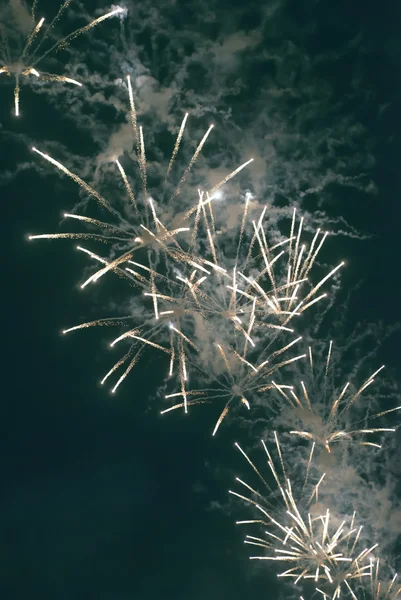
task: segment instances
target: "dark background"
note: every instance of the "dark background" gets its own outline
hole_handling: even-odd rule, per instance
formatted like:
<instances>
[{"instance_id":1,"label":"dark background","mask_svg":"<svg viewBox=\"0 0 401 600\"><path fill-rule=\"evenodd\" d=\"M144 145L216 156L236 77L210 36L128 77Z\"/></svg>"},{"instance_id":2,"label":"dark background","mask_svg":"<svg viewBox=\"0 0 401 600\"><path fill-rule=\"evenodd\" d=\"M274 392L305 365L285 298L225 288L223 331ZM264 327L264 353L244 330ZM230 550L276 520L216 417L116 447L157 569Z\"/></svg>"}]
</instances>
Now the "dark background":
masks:
<instances>
[{"instance_id":1,"label":"dark background","mask_svg":"<svg viewBox=\"0 0 401 600\"><path fill-rule=\"evenodd\" d=\"M101 150L102 140L74 123L66 108L75 96L70 92L48 97L24 88L21 101L23 116L18 121L11 115L12 89L7 81L0 92L2 239L2 399L0 407L0 595L5 599L39 598L43 599L91 598L117 600L158 598L240 600L261 594L268 599L281 597L273 575L249 565L241 537L230 516L215 506L226 501L226 492L239 459L232 448L237 432L234 423L211 440L209 409L160 417L156 389L162 378L155 355L112 397L96 383L111 364L102 330L63 339L59 330L90 315L93 298L75 286L86 262L69 244L28 243L26 233L56 230L61 211L74 205L78 193L73 183L53 173L28 166L39 161L29 152L32 143L59 139L72 155L92 156ZM168 86L192 51L191 37L217 43L236 30L260 37L250 53L245 50L232 72L241 82L241 92L232 98L223 92L229 77L221 81L222 93L215 103L222 111L230 103L234 124L244 128L263 113L278 115L280 103L257 103L261 93L276 77L276 87L302 87L303 59L308 63L306 77L331 93L313 92L313 102L302 94L281 108L280 122L303 137L304 145L275 146L276 165L284 164L288 172L271 171L277 185L291 173L290 165L302 166L303 154L319 133L311 171L292 176L294 199L299 203L299 193L326 176L328 171L360 175L377 188L342 188L338 181L326 187L321 197L305 196L304 207L335 220L339 215L370 240L338 236L332 254L349 262L341 285L351 288L347 321L350 332L357 322L380 322L389 327L400 323L400 132L401 7L395 2L293 2L284 0L276 6L283 18L261 28L261 3L185 3L125 4L131 13L124 25L127 48L119 48L118 25L111 20L78 41L68 63L84 54L88 69L107 76L107 44L113 42L113 56L121 59L121 68L114 62L110 69L136 73L127 47L161 86ZM294 63L288 65L288 81L280 81L279 73L270 72L266 53L279 51L290 40L298 49ZM400 378L400 336L395 332L378 351L378 361L387 363L391 377ZM207 104L208 77L213 77L213 69L202 74L200 65L187 69L184 87ZM115 112L85 100L84 111L110 134L118 121ZM337 121L361 128L351 144L345 130L330 154L325 146L325 133ZM175 53L163 37L176 30L187 39ZM95 39L103 43L92 58L85 49ZM105 3L87 2L90 15ZM207 12L217 17L209 26L203 16ZM225 127L228 148L236 142ZM309 102L307 118L300 110L303 102ZM224 19L231 23L231 32L224 31ZM53 2L39 2L44 12ZM289 186L284 192L291 203Z\"/></svg>"}]
</instances>

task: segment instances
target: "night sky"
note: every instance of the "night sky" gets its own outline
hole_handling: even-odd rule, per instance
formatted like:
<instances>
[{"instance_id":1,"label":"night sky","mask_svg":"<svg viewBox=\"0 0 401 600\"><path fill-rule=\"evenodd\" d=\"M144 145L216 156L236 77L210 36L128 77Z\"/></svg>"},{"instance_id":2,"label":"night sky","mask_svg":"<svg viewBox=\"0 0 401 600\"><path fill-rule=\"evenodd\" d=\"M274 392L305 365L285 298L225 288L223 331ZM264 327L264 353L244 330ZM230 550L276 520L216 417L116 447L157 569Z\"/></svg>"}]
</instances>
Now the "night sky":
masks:
<instances>
[{"instance_id":1,"label":"night sky","mask_svg":"<svg viewBox=\"0 0 401 600\"><path fill-rule=\"evenodd\" d=\"M314 316L322 314L318 336L348 350L340 368L343 382L359 363L358 381L386 363L377 403L380 411L400 404L401 309L400 164L401 120L401 6L392 0L368 3L359 1L281 0L240 2L123 0L128 15L109 19L40 65L46 70L81 80L84 87L39 82L21 87L21 117L14 117L12 80L0 74L0 106L3 287L2 400L0 406L0 598L7 600L31 598L51 599L152 600L160 597L177 600L242 600L257 596L271 599L298 598L300 593L277 582L275 569L248 561L249 553L234 520L246 510L227 498L236 471L248 472L233 444L237 439L251 449L262 434L272 435L262 404L256 407L257 425L248 413L226 422L215 439L210 435L219 410L212 406L160 416L165 365L150 351L114 396L98 384L112 364L108 346L112 333L99 329L62 337L62 328L113 313L112 308L127 302L127 289L111 275L94 290L79 290L90 263L70 241L27 241L27 234L68 230L60 215L86 206L87 196L77 185L31 151L32 145L48 152L102 193L120 210L121 189L113 160L134 150L125 77L130 74L148 150L151 183L158 180L158 162L167 162L184 113L189 112L184 162L212 121L216 127L188 181L183 203L197 202L197 186L209 187L252 155L254 162L227 190L220 219L230 216L230 200L248 188L261 208L267 204L274 226L297 206L311 229L330 229L323 260L328 270L343 259L347 263L322 312L308 314L305 322L315 336ZM358 474L359 488L341 492L339 482L332 483L338 511L345 513L352 506L374 522L366 528L383 541L383 553L390 570L400 568L401 506L399 432L394 433L380 455L373 449L347 454L355 469L349 481L352 488ZM56 34L66 34L112 8L102 0L74 1L56 27ZM19 0L0 0L0 24L8 30L10 10L22 14ZM53 17L55 0L39 0L37 16Z\"/></svg>"}]
</instances>

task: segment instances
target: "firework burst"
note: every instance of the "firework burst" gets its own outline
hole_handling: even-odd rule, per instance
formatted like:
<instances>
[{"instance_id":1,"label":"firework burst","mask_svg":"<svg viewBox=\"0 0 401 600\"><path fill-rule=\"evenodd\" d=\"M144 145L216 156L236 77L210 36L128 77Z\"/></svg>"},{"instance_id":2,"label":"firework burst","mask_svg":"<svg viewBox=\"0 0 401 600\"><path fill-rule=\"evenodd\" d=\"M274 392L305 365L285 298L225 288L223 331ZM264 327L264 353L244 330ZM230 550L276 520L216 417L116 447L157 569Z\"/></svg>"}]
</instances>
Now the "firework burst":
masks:
<instances>
[{"instance_id":1,"label":"firework burst","mask_svg":"<svg viewBox=\"0 0 401 600\"><path fill-rule=\"evenodd\" d=\"M88 31L105 20L113 16L125 14L125 9L118 7L96 19L84 26L72 32L60 40L54 42L54 29L73 0L65 0L60 6L56 15L47 27L44 16L37 21L36 13L38 0L34 0L32 6L30 14L30 23L27 27L29 11L23 7L18 8L25 10L27 19L23 19L11 2L6 12L10 13L9 20L15 24L9 29L0 23L0 75L13 77L15 81L14 90L14 112L16 116L20 116L20 85L23 79L63 82L82 87L82 83L69 77L46 72L39 70L39 65L52 53L67 47L74 38Z\"/></svg>"},{"instance_id":2,"label":"firework burst","mask_svg":"<svg viewBox=\"0 0 401 600\"><path fill-rule=\"evenodd\" d=\"M295 387L291 386L286 390L278 388L280 395L293 410L303 429L290 431L291 434L313 442L330 452L333 444L345 441L358 443L365 446L381 448L381 444L371 441L377 434L388 432L395 432L395 428L375 427L370 426L371 422L401 409L401 406L376 413L356 422L352 420L352 408L354 404L368 387L374 383L376 376L384 369L384 365L377 369L359 388L353 388L348 381L339 389L332 388L330 384L330 373L332 358L332 342L330 342L325 362L323 376L321 380L315 374L317 366L314 362L312 347L308 348L308 361L311 384L307 385L304 381L300 381L300 389L295 392Z\"/></svg>"},{"instance_id":3,"label":"firework burst","mask_svg":"<svg viewBox=\"0 0 401 600\"><path fill-rule=\"evenodd\" d=\"M201 315L207 318L205 310L207 293L200 288L206 277L216 273L220 276L226 273L224 268L204 258L197 258L193 253L190 224L199 209L197 203L183 214L178 199L190 171L194 165L212 129L211 125L198 144L178 183L167 197L165 185L161 190L157 202L148 194L148 175L143 130L137 124L137 117L130 77L127 77L130 111L139 174L137 187L132 186L122 165L117 159L116 164L129 203L128 218L121 215L100 193L57 160L35 148L33 150L78 184L95 201L102 214L106 212L112 222L79 214L64 213L65 219L90 227L93 231L30 235L29 240L45 239L93 240L109 246L110 250L107 258L85 247L77 247L100 266L82 283L81 288L97 282L108 273L113 272L126 280L131 285L140 289L149 302L150 312L133 310L131 315L100 319L67 328L63 333L99 326L128 326L128 330L114 340L112 346L120 342L130 343L130 348L123 358L119 359L103 379L102 384L121 367L126 369L113 388L114 392L131 370L146 347L152 347L169 355L170 364L169 371L170 377L176 365L180 374L181 390L185 397L185 385L187 374L188 353L199 352L195 342L191 338L194 320ZM164 179L164 184L168 181L184 134L188 115L186 114L181 124ZM216 191L250 163L252 158L227 175L206 194L205 205L210 205ZM160 219L157 210L157 204L171 207L173 225L169 228Z\"/></svg>"},{"instance_id":4,"label":"firework burst","mask_svg":"<svg viewBox=\"0 0 401 600\"><path fill-rule=\"evenodd\" d=\"M187 406L217 401L223 403L223 409L215 424L213 431L214 435L229 412L234 406L240 404L250 410L252 401L258 395L273 387L269 384L266 384L265 379L279 369L304 357L304 355L295 356L275 363L276 358L300 340L299 338L269 354L267 346L261 354L259 363L254 364L242 356L233 348L216 343L211 355L207 357L206 364L202 365L202 358L192 367L196 373L200 389L170 394L166 395L166 399L182 397L184 401L162 411L163 414L182 407L187 411ZM185 396L195 396L195 399L187 401Z\"/></svg>"},{"instance_id":5,"label":"firework burst","mask_svg":"<svg viewBox=\"0 0 401 600\"><path fill-rule=\"evenodd\" d=\"M281 355L300 341L302 337L290 340L287 334L295 331L288 326L294 317L299 316L327 294L317 296L318 291L341 267L342 263L326 275L315 285L311 285L306 277L310 272L326 237L319 238L320 231L316 232L308 252L300 243L303 220L296 224L296 210L293 214L290 235L270 244L264 225L266 207L257 220L247 221L249 197L245 199L241 224L236 244L229 244L218 232L212 203L200 193L193 229L193 245L203 253L190 263L199 270L202 277L195 281L193 272L190 277L180 277L188 286L187 298L180 301L182 308L193 317L192 338L201 349L200 356L193 368L196 373L196 388L190 392L195 398L187 402L185 392L168 394L166 398L178 398L184 395L184 400L167 409L162 413L183 407L215 401L223 403L223 409L215 425L213 436L229 412L235 405L245 406L249 410L258 395L275 387L275 383L267 384L266 379L281 368L307 356L301 355L289 357ZM203 244L196 245L197 239L204 240ZM231 255L227 250L227 245L232 249Z\"/></svg>"},{"instance_id":6,"label":"firework burst","mask_svg":"<svg viewBox=\"0 0 401 600\"><path fill-rule=\"evenodd\" d=\"M265 207L257 222L253 221L253 234L250 244L249 258L253 248L257 246L256 259L262 263L263 268L256 278L245 279L248 285L248 290L252 289L262 303L267 303L273 313L284 316L286 324L296 315L301 314L328 295L325 293L317 295L326 282L335 275L344 264L343 261L333 269L314 285L310 285L308 277L317 259L329 232L322 233L318 228L309 247L302 240L303 224L304 220L302 216L297 225L296 218L296 208L293 212L287 254L284 249L273 257L271 253L276 247L268 244L267 235L263 227L266 211ZM280 264L273 269L274 262L279 261L284 254L285 260L284 264ZM278 297L284 292L284 297ZM269 292L265 292L268 286Z\"/></svg>"},{"instance_id":7,"label":"firework burst","mask_svg":"<svg viewBox=\"0 0 401 600\"><path fill-rule=\"evenodd\" d=\"M248 534L245 539L246 544L263 548L265 552L261 555L251 556L251 560L265 560L291 566L278 574L278 578L289 578L296 584L306 580L313 581L318 591L334 600L340 597L341 593L349 591L354 596L353 586L359 587L363 578L371 576L371 564L369 557L378 544L357 551L362 526L355 527L355 512L348 527L345 521L339 524L328 509L321 514L322 508L318 503L319 487L324 479L324 473L316 484L310 486L310 470L313 455L314 445L309 456L302 487L292 484L287 472L277 434L274 433L278 467L274 462L266 444L262 441L268 464L276 489L275 491L241 447L235 444L256 474L264 489L262 493L241 479L235 478L247 492L247 496L230 490L230 493L238 497L257 510L257 518L236 523L257 526L264 531L256 536ZM308 484L313 490L310 495L304 493ZM297 494L302 499L296 500Z\"/></svg>"},{"instance_id":8,"label":"firework burst","mask_svg":"<svg viewBox=\"0 0 401 600\"><path fill-rule=\"evenodd\" d=\"M125 369L112 390L116 390L137 362L144 349L151 347L169 356L169 377L178 372L180 390L167 394L167 398L179 398L180 402L163 412L196 404L218 400L223 401L223 408L214 429L213 435L237 401L249 409L255 396L277 386L265 380L281 368L305 356L281 356L302 338L282 339L282 335L294 332L289 323L327 295L318 293L324 284L337 273L343 263L334 268L316 284L311 284L308 278L327 236L317 230L308 249L302 241L303 218L297 223L294 209L289 236L270 242L266 224L266 207L256 220L249 217L249 195L245 198L240 229L232 253L227 252L225 237L217 230L214 203L219 189L251 162L247 161L228 174L208 191L198 190L198 201L184 212L180 209L178 200L186 180L212 130L211 125L198 144L178 183L166 194L167 186L185 131L188 115L182 121L164 178L164 184L156 201L149 196L147 166L143 129L139 127L130 76L127 81L133 137L139 174L135 188L131 183L121 163L117 159L116 164L129 204L128 217L124 217L99 192L54 158L34 148L35 152L73 180L96 202L103 215L106 211L111 220L100 219L79 214L65 213L64 218L90 227L91 231L32 235L29 239L52 239L93 240L110 246L109 256L105 257L81 246L77 247L100 266L81 284L83 289L112 271L140 289L150 302L151 310L137 318L138 311L69 327L64 333L97 326L123 325L129 327L112 342L112 346L122 342L131 344L127 353L117 361L103 379L102 384L119 369ZM170 225L164 224L158 213L158 206L167 206L172 216ZM189 369L197 373L194 389L188 389Z\"/></svg>"},{"instance_id":9,"label":"firework burst","mask_svg":"<svg viewBox=\"0 0 401 600\"><path fill-rule=\"evenodd\" d=\"M193 240L199 239L206 240L202 248L201 256L208 258L208 265L224 265L224 269L220 268L219 276L224 285L218 286L219 298L214 301L215 306L238 321L241 315L252 313L253 323L262 326L273 327L271 316L276 317L275 323L281 323L284 330L286 324L326 297L327 293L317 294L328 280L335 276L344 264L340 263L314 285L308 279L329 232L317 230L309 247L302 241L303 217L296 223L296 208L293 212L291 227L288 237L282 236L273 242L269 239L267 207L264 207L257 220L249 217L249 194L245 199L240 229L236 245L231 257L227 251L227 239L217 229L213 206L208 195L200 193L193 229ZM274 234L277 239L277 225Z\"/></svg>"},{"instance_id":10,"label":"firework burst","mask_svg":"<svg viewBox=\"0 0 401 600\"><path fill-rule=\"evenodd\" d=\"M188 219L196 211L195 207L180 218L180 223L172 229L168 229L158 216L155 201L148 195L146 154L142 127L137 127L137 116L130 78L128 75L127 79L130 104L130 111L138 165L140 183L138 192L134 190L121 164L117 159L116 164L130 203L130 219L125 219L101 194L58 161L35 148L33 150L78 184L86 193L96 200L102 211L106 210L109 216L117 222L111 223L82 215L66 213L64 217L87 224L101 232L46 234L29 236L29 240L40 239L93 239L99 242L113 246L113 252L119 255L111 260L96 256L92 252L87 253L104 266L93 274L82 286L98 281L104 274L117 269L121 272L121 266L141 254L144 249L149 262L147 266L153 268L153 263L150 257L150 250L160 251L178 263L191 261L191 255L181 247L176 238L180 234L189 231ZM198 145L177 186L168 201L172 202L176 200L189 173L200 153L213 127L211 125ZM166 179L171 170L180 145L188 115L186 114L180 128L166 174ZM252 161L251 159L227 176L211 190L209 196ZM158 201L165 200L163 196ZM136 259L133 264L139 264Z\"/></svg>"}]
</instances>

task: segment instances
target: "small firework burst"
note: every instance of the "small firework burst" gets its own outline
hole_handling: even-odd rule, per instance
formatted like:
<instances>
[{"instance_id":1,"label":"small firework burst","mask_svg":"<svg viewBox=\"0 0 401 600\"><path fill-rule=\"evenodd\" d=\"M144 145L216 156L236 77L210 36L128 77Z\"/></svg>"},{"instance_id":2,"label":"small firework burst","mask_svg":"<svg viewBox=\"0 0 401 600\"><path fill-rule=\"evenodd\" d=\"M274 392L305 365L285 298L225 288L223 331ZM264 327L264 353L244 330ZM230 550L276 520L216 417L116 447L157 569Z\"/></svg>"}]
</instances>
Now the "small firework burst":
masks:
<instances>
[{"instance_id":1,"label":"small firework burst","mask_svg":"<svg viewBox=\"0 0 401 600\"><path fill-rule=\"evenodd\" d=\"M7 20L12 24L11 29L0 23L0 75L12 76L15 80L14 91L14 112L16 116L20 116L20 86L22 79L31 78L51 82L59 82L68 83L82 87L82 83L69 77L41 71L40 64L51 54L65 47L75 38L91 29L105 20L116 15L122 15L126 12L124 8L119 7L93 20L86 25L72 32L60 40L54 41L54 28L73 0L65 0L60 6L56 15L47 27L44 16L37 21L36 13L38 0L34 0L31 9L29 23L29 10L22 6L15 8L12 2L5 11L9 13ZM26 19L22 18L22 12L26 13Z\"/></svg>"},{"instance_id":2,"label":"small firework burst","mask_svg":"<svg viewBox=\"0 0 401 600\"><path fill-rule=\"evenodd\" d=\"M137 256L144 248L150 263L146 266L153 267L149 252L153 249L167 254L169 258L178 262L187 262L193 259L187 249L183 250L177 240L177 235L189 231L188 219L196 211L195 207L180 218L180 223L171 230L158 217L154 199L149 196L147 187L147 169L144 139L142 127L137 127L137 118L130 78L128 75L127 79L130 104L130 111L139 169L140 181L139 191L140 203L120 162L115 162L130 201L130 206L134 215L132 220L127 220L97 191L57 160L35 148L33 150L78 184L89 196L95 199L101 210L105 210L116 222L111 223L77 214L66 213L64 217L85 223L97 229L100 233L87 232L31 235L28 239L92 239L112 246L113 252L119 255L111 260L101 258L88 251L89 255L105 265L91 276L83 285L97 281L108 272L117 270L121 273L121 267ZM178 184L169 200L170 203L177 199L189 172L195 163L213 127L211 125L198 145ZM188 115L186 114L181 125L167 171L166 178L170 172L180 145ZM228 175L213 189L217 189L251 162L252 158Z\"/></svg>"},{"instance_id":3,"label":"small firework burst","mask_svg":"<svg viewBox=\"0 0 401 600\"><path fill-rule=\"evenodd\" d=\"M303 358L306 355L301 355L277 362L274 360L300 339L299 337L292 342L268 354L268 346L264 349L260 362L255 364L246 359L233 348L216 343L213 354L208 356L206 364L202 365L202 360L194 365L194 370L197 374L197 379L199 383L199 390L191 390L190 394L197 397L187 402L182 402L162 411L162 414L184 407L186 411L187 405L193 405L214 402L219 402L223 403L223 408L217 420L213 430L214 435L229 412L235 405L241 404L250 410L252 401L256 396L271 388L271 384L266 384L265 378L286 365ZM188 391L166 395L166 399L188 396Z\"/></svg>"},{"instance_id":4,"label":"small firework burst","mask_svg":"<svg viewBox=\"0 0 401 600\"><path fill-rule=\"evenodd\" d=\"M355 422L352 417L352 408L354 404L361 396L365 390L373 384L377 375L384 369L384 365L379 368L371 375L357 388L352 388L349 381L338 389L332 388L329 380L332 358L332 342L330 342L324 366L324 372L322 378L316 377L317 366L313 356L312 348L308 347L308 361L311 383L300 382L300 390L295 392L296 386L288 386L288 390L278 389L281 396L293 410L297 419L301 423L302 429L289 431L291 434L313 442L330 452L333 444L340 442L355 442L365 446L381 448L381 444L371 441L372 437L382 433L395 432L395 428L376 427L369 425L372 421L400 410L400 406L373 414Z\"/></svg>"},{"instance_id":5,"label":"small firework burst","mask_svg":"<svg viewBox=\"0 0 401 600\"><path fill-rule=\"evenodd\" d=\"M310 469L313 456L314 444L309 456L302 485L292 483L287 472L277 434L274 434L279 466L275 464L265 442L262 443L276 490L270 485L265 477L238 444L236 445L252 468L263 485L262 492L237 477L237 481L247 490L248 496L230 490L230 493L238 497L256 510L259 517L236 523L256 526L263 531L257 535L246 535L245 544L264 548L264 554L249 557L253 560L265 560L291 566L278 574L278 578L290 578L296 584L311 579L316 585L316 589L325 588L322 593L333 599L339 598L342 591L352 590L353 584L358 587L362 579L370 576L371 570L370 556L377 545L357 551L362 526L355 527L355 512L348 526L344 520L340 524L327 508L324 512L318 502L319 487L324 479L324 473L314 485L310 483ZM313 492L305 494L307 483Z\"/></svg>"}]
</instances>

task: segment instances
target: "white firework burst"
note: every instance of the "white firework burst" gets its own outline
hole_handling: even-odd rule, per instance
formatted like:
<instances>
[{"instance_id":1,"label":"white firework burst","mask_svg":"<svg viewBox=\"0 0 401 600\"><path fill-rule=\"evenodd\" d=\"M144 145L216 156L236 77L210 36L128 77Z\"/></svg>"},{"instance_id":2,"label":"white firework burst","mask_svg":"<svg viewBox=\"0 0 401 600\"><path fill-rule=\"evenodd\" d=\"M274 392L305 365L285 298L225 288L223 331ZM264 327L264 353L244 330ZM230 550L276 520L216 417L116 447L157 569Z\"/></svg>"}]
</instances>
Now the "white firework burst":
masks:
<instances>
[{"instance_id":1,"label":"white firework burst","mask_svg":"<svg viewBox=\"0 0 401 600\"><path fill-rule=\"evenodd\" d=\"M81 87L82 83L69 77L42 71L40 65L48 56L67 46L73 39L91 29L105 20L117 15L122 15L126 13L125 9L118 7L107 13L91 21L87 25L75 30L60 40L54 41L54 28L73 0L65 0L60 6L55 16L47 27L44 16L37 21L36 12L38 5L38 0L34 0L30 13L26 7L22 5L15 8L12 1L4 11L3 17L12 26L6 27L5 22L0 24L0 75L13 77L15 82L14 89L14 110L15 116L20 116L20 85L23 79L39 79L44 81L69 83ZM24 13L26 18L21 18ZM30 23L28 23L30 14Z\"/></svg>"},{"instance_id":2,"label":"white firework burst","mask_svg":"<svg viewBox=\"0 0 401 600\"><path fill-rule=\"evenodd\" d=\"M369 558L377 545L361 550L357 550L362 527L355 527L355 512L348 526L345 520L338 524L338 520L332 515L329 509L323 510L318 503L319 487L324 479L325 474L313 485L311 495L305 495L314 448L313 445L308 461L302 486L292 484L286 470L277 434L274 433L278 458L279 468L276 467L266 444L262 441L270 472L279 494L275 492L248 456L237 443L236 445L253 469L264 488L262 492L237 477L237 480L250 495L246 496L237 492L229 491L257 510L260 517L237 522L237 524L257 526L261 532L256 535L246 535L245 544L264 548L264 554L251 556L251 560L264 560L290 566L277 575L281 578L290 578L296 584L310 580L314 582L318 591L324 586L323 593L334 600L340 597L342 591L349 591L354 595L353 586L359 587L361 580L370 576L371 566ZM300 500L296 500L296 496L300 496Z\"/></svg>"}]
</instances>

